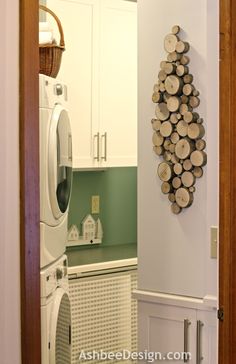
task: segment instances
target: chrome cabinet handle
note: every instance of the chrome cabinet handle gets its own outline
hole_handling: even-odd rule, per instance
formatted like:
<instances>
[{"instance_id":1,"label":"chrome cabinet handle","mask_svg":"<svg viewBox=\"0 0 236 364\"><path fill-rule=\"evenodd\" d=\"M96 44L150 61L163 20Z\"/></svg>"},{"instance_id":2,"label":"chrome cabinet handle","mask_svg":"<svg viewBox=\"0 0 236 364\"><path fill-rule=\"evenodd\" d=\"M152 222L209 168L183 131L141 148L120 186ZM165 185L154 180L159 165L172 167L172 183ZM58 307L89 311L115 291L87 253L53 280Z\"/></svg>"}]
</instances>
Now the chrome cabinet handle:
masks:
<instances>
[{"instance_id":1,"label":"chrome cabinet handle","mask_svg":"<svg viewBox=\"0 0 236 364\"><path fill-rule=\"evenodd\" d=\"M202 321L198 320L197 321L197 330L196 347L196 364L201 364L201 362L204 358L202 354L202 350L201 343L202 343L201 336L202 328L204 325Z\"/></svg>"},{"instance_id":2,"label":"chrome cabinet handle","mask_svg":"<svg viewBox=\"0 0 236 364\"><path fill-rule=\"evenodd\" d=\"M189 361L189 355L187 353L189 352L188 348L189 350L188 335L188 329L191 324L191 323L188 319L184 319L184 363L190 362Z\"/></svg>"},{"instance_id":3,"label":"chrome cabinet handle","mask_svg":"<svg viewBox=\"0 0 236 364\"><path fill-rule=\"evenodd\" d=\"M106 132L100 137L104 138L104 155L100 158L103 159L105 161L107 161L107 132Z\"/></svg>"},{"instance_id":4,"label":"chrome cabinet handle","mask_svg":"<svg viewBox=\"0 0 236 364\"><path fill-rule=\"evenodd\" d=\"M68 158L71 162L72 160L72 136L69 132L68 137Z\"/></svg>"},{"instance_id":5,"label":"chrome cabinet handle","mask_svg":"<svg viewBox=\"0 0 236 364\"><path fill-rule=\"evenodd\" d=\"M95 160L99 161L100 159L100 153L99 142L100 136L99 131L98 133L94 135L94 142L96 138L97 140L97 153L95 157L94 155L94 160Z\"/></svg>"}]
</instances>

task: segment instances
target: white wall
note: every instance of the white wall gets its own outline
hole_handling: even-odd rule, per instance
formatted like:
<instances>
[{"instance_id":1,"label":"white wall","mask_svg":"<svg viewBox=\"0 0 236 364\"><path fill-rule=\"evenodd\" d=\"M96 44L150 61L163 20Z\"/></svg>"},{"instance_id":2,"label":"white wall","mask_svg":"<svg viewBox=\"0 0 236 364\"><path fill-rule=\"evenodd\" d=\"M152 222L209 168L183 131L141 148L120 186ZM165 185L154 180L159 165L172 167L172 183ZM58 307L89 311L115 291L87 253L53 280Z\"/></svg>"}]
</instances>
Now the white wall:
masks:
<instances>
[{"instance_id":1,"label":"white wall","mask_svg":"<svg viewBox=\"0 0 236 364\"><path fill-rule=\"evenodd\" d=\"M139 30L139 158L138 191L139 198L138 215L139 227L138 236L139 246L138 250L139 264L139 289L201 297L208 295L217 295L217 261L210 259L210 225L218 225L218 61L219 57L218 46L219 27L218 22L218 0L181 0L177 1L169 0L138 0ZM189 54L190 58L190 71L194 76L194 84L200 92L201 103L198 111L204 119L206 131L208 162L204 170L204 176L197 181L193 205L179 215L173 215L170 209L170 204L166 196L161 193L160 189L161 183L156 173L157 166L161 159L152 153L152 135L151 120L155 115L155 105L151 102L152 88L157 79L160 61L166 59L166 53L163 47L163 40L176 23L182 28L181 38L188 41L191 46Z\"/></svg>"},{"instance_id":2,"label":"white wall","mask_svg":"<svg viewBox=\"0 0 236 364\"><path fill-rule=\"evenodd\" d=\"M20 345L20 276L19 237L19 138L18 101L19 97L18 92L18 81L19 75L18 66L19 58L18 54L19 32L18 28L19 20L18 0L5 1L0 1L0 26L1 42L0 75L1 84L0 93L0 108L1 112L0 123L1 127L0 138L0 155L1 177L0 181L1 199L0 222L0 298L0 360L2 364L18 364L21 362Z\"/></svg>"}]
</instances>

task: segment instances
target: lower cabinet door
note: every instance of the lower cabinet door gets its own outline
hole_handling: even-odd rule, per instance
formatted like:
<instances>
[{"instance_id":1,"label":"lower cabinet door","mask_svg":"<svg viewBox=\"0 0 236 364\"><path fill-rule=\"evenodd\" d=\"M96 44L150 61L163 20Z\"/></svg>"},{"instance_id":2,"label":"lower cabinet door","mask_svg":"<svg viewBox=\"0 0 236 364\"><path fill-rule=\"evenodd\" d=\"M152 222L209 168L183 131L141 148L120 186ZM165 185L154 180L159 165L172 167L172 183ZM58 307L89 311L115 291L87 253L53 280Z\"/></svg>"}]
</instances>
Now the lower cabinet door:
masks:
<instances>
[{"instance_id":1,"label":"lower cabinet door","mask_svg":"<svg viewBox=\"0 0 236 364\"><path fill-rule=\"evenodd\" d=\"M196 343L197 347L196 356L196 364L213 364L217 363L217 315L216 311L203 311L197 310L197 331L196 336L197 334Z\"/></svg>"},{"instance_id":2,"label":"lower cabinet door","mask_svg":"<svg viewBox=\"0 0 236 364\"><path fill-rule=\"evenodd\" d=\"M196 333L197 313L195 309L185 308L160 304L149 303L140 301L138 304L139 346L139 352L144 354L143 362L149 362L154 358L157 363L171 362L176 363L196 363Z\"/></svg>"}]
</instances>

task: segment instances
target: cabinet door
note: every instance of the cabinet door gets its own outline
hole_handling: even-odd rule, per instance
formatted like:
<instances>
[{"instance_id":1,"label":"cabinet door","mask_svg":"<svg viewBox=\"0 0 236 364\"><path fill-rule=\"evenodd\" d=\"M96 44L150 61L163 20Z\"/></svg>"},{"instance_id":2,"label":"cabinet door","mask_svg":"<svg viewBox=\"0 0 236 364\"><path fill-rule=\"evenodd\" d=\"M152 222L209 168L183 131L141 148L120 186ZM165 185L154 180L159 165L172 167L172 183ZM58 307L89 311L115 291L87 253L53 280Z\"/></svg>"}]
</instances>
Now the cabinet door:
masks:
<instances>
[{"instance_id":1,"label":"cabinet door","mask_svg":"<svg viewBox=\"0 0 236 364\"><path fill-rule=\"evenodd\" d=\"M101 137L101 161L104 166L128 166L137 165L137 3L123 0L101 0L101 10L100 27L101 31L100 48L99 98L99 118Z\"/></svg>"},{"instance_id":2,"label":"cabinet door","mask_svg":"<svg viewBox=\"0 0 236 364\"><path fill-rule=\"evenodd\" d=\"M162 363L168 361L176 363L185 363L184 358L178 360L178 356L182 354L185 350L191 354L191 358L186 362L195 363L196 357L195 355L196 351L196 310L192 309L178 307L152 303L150 303L139 301L138 306L139 348L137 349L142 352L148 351L151 355L155 352L166 357L164 358L158 357L156 361ZM176 360L173 359L175 355Z\"/></svg>"},{"instance_id":3,"label":"cabinet door","mask_svg":"<svg viewBox=\"0 0 236 364\"><path fill-rule=\"evenodd\" d=\"M197 346L196 357L197 357L196 364L213 364L217 363L217 315L216 311L197 311Z\"/></svg>"},{"instance_id":4,"label":"cabinet door","mask_svg":"<svg viewBox=\"0 0 236 364\"><path fill-rule=\"evenodd\" d=\"M96 145L97 141L95 135L98 131L98 71L98 49L99 45L98 38L99 27L98 23L99 17L99 0L48 0L46 5L55 12L61 21L65 37L65 45L66 49L63 54L60 72L57 77L67 84L68 88L68 106L72 129L73 145L73 168L89 168L97 165L96 156L97 150ZM51 23L51 18L47 18Z\"/></svg>"}]
</instances>

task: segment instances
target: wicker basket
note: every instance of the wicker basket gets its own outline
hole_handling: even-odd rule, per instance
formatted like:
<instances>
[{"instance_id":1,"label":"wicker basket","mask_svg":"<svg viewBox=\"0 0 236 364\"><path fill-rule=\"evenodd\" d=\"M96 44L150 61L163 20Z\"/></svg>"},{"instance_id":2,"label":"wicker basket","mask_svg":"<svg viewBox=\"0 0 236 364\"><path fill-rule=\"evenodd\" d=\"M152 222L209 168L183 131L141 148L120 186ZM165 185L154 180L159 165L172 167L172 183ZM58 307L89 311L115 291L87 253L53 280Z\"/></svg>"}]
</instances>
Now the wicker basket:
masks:
<instances>
[{"instance_id":1,"label":"wicker basket","mask_svg":"<svg viewBox=\"0 0 236 364\"><path fill-rule=\"evenodd\" d=\"M64 35L61 23L57 16L49 9L45 6L41 5L39 5L39 9L40 9L47 12L52 15L56 22L59 30L60 36L60 44L58 45L54 42L51 44L42 44L44 45L39 44L39 60L40 68L39 73L41 73L51 77L56 77L59 71L61 63L62 54L65 49L64 36Z\"/></svg>"}]
</instances>

